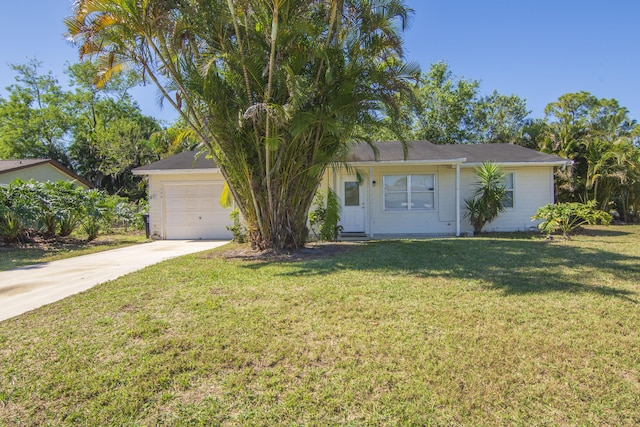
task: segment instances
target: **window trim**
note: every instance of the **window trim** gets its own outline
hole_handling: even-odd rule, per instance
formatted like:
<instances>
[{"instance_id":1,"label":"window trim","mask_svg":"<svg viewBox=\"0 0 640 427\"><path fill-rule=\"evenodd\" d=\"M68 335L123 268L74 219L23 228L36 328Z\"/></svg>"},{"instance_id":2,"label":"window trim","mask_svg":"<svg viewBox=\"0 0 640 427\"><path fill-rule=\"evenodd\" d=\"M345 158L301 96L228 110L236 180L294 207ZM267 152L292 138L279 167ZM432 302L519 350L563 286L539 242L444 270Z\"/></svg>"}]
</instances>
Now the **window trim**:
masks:
<instances>
[{"instance_id":1,"label":"window trim","mask_svg":"<svg viewBox=\"0 0 640 427\"><path fill-rule=\"evenodd\" d=\"M436 201L437 175L434 173L428 173L424 174L416 173L417 174L390 173L390 174L382 176L382 208L383 212L400 212L423 211L432 211L436 210ZM407 189L404 191L395 191L392 193L401 194L406 194L407 205L406 208L387 208L387 198L386 183L387 177L406 177L407 185ZM433 206L429 208L428 207L420 208L412 207L411 199L411 195L413 192L423 194L433 194ZM433 187L428 190L420 190L412 191L412 176L419 176L432 177Z\"/></svg>"},{"instance_id":2,"label":"window trim","mask_svg":"<svg viewBox=\"0 0 640 427\"><path fill-rule=\"evenodd\" d=\"M505 177L510 174L512 178L511 181L512 186L511 189L507 188L505 184L506 184L506 180L503 180L503 185L505 185L505 195L510 192L511 193L511 197L512 205L510 206L504 206L504 208L508 210L515 209L516 203L515 197L516 179L516 173L514 172L506 172L504 173Z\"/></svg>"}]
</instances>

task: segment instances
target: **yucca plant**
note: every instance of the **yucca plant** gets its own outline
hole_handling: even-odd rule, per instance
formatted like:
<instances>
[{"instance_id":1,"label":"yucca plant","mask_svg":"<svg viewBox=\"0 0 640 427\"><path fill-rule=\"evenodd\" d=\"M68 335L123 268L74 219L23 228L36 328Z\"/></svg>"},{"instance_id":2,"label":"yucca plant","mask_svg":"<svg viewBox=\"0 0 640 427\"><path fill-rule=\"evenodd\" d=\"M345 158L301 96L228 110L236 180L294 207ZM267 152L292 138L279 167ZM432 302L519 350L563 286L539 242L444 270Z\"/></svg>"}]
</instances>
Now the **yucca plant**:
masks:
<instances>
[{"instance_id":1,"label":"yucca plant","mask_svg":"<svg viewBox=\"0 0 640 427\"><path fill-rule=\"evenodd\" d=\"M475 186L473 197L465 199L465 205L466 211L465 216L470 222L474 229L474 234L480 234L485 225L493 221L505 209L503 203L506 189L503 183L505 176L500 167L494 163L486 162L476 168L476 175L479 181Z\"/></svg>"}]
</instances>

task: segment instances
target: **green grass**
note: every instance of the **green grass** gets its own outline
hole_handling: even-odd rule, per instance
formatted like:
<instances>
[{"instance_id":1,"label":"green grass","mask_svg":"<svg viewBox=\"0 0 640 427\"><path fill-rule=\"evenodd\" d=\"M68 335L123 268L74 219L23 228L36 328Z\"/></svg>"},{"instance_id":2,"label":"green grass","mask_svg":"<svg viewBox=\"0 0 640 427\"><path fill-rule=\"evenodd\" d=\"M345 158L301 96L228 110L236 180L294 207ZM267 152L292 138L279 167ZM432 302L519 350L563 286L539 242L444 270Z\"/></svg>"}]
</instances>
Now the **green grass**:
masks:
<instances>
[{"instance_id":1,"label":"green grass","mask_svg":"<svg viewBox=\"0 0 640 427\"><path fill-rule=\"evenodd\" d=\"M380 426L413 425L559 425L628 426L640 424L640 226L594 228L570 241L546 241L526 235L473 238L371 242L333 256L287 261L226 259L217 251L173 259L0 324L0 421L7 425L119 425Z\"/></svg>"},{"instance_id":2,"label":"green grass","mask_svg":"<svg viewBox=\"0 0 640 427\"><path fill-rule=\"evenodd\" d=\"M35 245L27 245L23 247L4 247L0 246L0 271L10 270L19 267L38 263L47 262L103 251L145 242L148 241L144 234L136 233L128 234L116 234L102 235L90 242L78 239L67 239L61 242Z\"/></svg>"}]
</instances>

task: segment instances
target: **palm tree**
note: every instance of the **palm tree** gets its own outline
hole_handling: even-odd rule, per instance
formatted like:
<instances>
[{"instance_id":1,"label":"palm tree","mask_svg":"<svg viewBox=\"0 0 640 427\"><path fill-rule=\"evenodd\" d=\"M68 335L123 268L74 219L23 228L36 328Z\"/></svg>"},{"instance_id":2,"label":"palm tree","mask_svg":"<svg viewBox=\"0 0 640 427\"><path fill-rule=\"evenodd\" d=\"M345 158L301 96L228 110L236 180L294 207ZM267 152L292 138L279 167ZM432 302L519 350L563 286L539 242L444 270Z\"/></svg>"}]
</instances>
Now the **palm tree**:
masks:
<instances>
[{"instance_id":1,"label":"palm tree","mask_svg":"<svg viewBox=\"0 0 640 427\"><path fill-rule=\"evenodd\" d=\"M348 151L350 141L368 139L357 131L364 128L370 134L382 124L382 112L395 111L398 91L409 90L410 80L417 78L419 69L404 63L399 27L404 28L410 11L401 0L167 0L76 0L74 14L66 22L70 37L80 48L81 56L98 55L102 64L102 77L106 78L126 65L138 67L142 75L156 84L164 97L178 111L219 167L249 228L250 240L255 248L289 248L303 246L308 236L307 214L319 183L327 167Z\"/></svg>"},{"instance_id":2,"label":"palm tree","mask_svg":"<svg viewBox=\"0 0 640 427\"><path fill-rule=\"evenodd\" d=\"M545 125L539 148L543 151L560 155L572 159L574 163L571 167L556 170L557 199L561 201L582 201L596 200L600 209L616 209L622 218L628 219L631 212L637 212L634 208L637 193L638 145L638 136L640 128L636 121L630 119L626 108L620 106L615 99L599 99L585 92L562 95L558 101L550 104L545 108L546 120L555 119Z\"/></svg>"}]
</instances>

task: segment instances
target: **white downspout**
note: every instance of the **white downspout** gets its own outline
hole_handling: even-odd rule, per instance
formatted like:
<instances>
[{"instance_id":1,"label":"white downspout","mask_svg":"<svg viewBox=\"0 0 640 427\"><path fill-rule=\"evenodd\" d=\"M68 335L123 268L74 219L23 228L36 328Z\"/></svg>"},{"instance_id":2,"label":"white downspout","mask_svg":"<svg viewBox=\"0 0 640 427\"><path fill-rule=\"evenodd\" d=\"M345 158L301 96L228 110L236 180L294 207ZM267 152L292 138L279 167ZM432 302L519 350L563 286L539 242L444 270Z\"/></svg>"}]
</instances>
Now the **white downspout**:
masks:
<instances>
[{"instance_id":1,"label":"white downspout","mask_svg":"<svg viewBox=\"0 0 640 427\"><path fill-rule=\"evenodd\" d=\"M372 227L373 221L373 184L372 165L369 168L369 179L368 202L368 210L367 208L368 216L368 228L369 238L374 238L373 225Z\"/></svg>"},{"instance_id":2,"label":"white downspout","mask_svg":"<svg viewBox=\"0 0 640 427\"><path fill-rule=\"evenodd\" d=\"M456 237L460 237L461 233L461 221L460 198L460 164L456 164L456 185L455 183L456 191Z\"/></svg>"}]
</instances>

